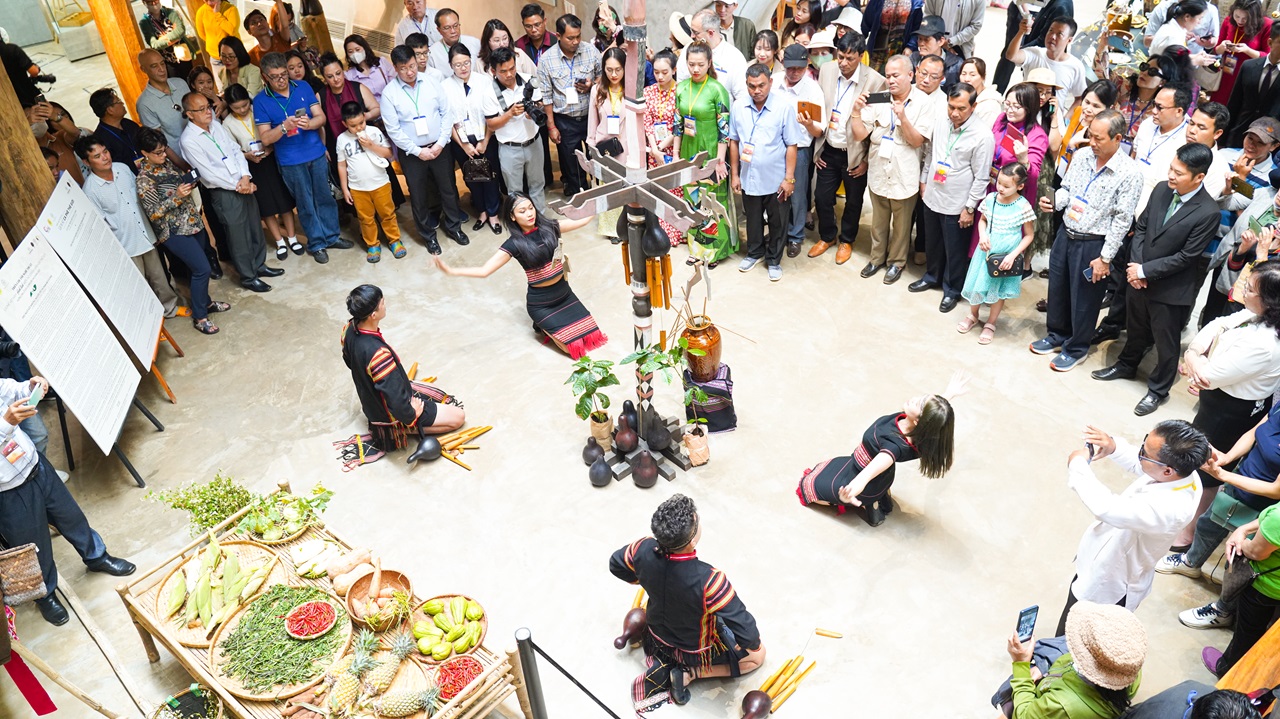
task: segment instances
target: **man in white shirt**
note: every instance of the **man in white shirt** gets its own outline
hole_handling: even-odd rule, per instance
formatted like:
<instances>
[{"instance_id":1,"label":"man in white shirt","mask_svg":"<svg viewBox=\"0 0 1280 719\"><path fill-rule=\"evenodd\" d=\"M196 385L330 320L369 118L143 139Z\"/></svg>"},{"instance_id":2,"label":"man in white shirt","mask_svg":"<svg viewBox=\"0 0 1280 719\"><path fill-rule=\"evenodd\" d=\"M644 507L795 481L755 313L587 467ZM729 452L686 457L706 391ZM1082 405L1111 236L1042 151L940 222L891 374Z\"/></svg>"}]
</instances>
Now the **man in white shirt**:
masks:
<instances>
[{"instance_id":1,"label":"man in white shirt","mask_svg":"<svg viewBox=\"0 0 1280 719\"><path fill-rule=\"evenodd\" d=\"M1200 15L1199 20L1191 31L1195 36L1186 42L1187 49L1193 54L1204 52L1206 48L1211 49L1216 45L1218 31L1220 27L1220 17L1217 5L1213 3L1208 3L1206 12ZM1145 47L1150 48L1157 33L1167 22L1170 9L1177 6L1178 2L1159 2L1146 16L1146 24L1143 36Z\"/></svg>"},{"instance_id":2,"label":"man in white shirt","mask_svg":"<svg viewBox=\"0 0 1280 719\"><path fill-rule=\"evenodd\" d=\"M714 10L706 9L695 14L690 22L694 42L704 42L712 49L712 63L716 72L716 78L731 94L734 104L750 101L746 91L745 76L748 64L745 57L733 44L726 41L721 30L721 20ZM687 62L687 53L681 53L677 66L677 80L684 80L690 77Z\"/></svg>"},{"instance_id":3,"label":"man in white shirt","mask_svg":"<svg viewBox=\"0 0 1280 719\"><path fill-rule=\"evenodd\" d=\"M784 49L782 61L783 75L773 86L775 92L797 107L797 122L801 131L798 135L795 173L796 183L790 206L790 216L787 229L787 256L793 258L799 255L805 235L805 224L809 203L809 171L814 139L823 135L826 114L824 94L821 87L808 73L808 50L796 42ZM805 102L817 109L817 116L807 116L799 112L799 105Z\"/></svg>"},{"instance_id":4,"label":"man in white shirt","mask_svg":"<svg viewBox=\"0 0 1280 719\"><path fill-rule=\"evenodd\" d=\"M248 164L238 144L214 117L212 104L199 92L190 92L181 99L189 123L180 138L183 155L199 176L198 181L210 191L212 203L224 227L232 264L240 276L241 286L255 292L268 292L272 287L259 278L283 274L283 270L265 266L265 248L258 205Z\"/></svg>"},{"instance_id":5,"label":"man in white shirt","mask_svg":"<svg viewBox=\"0 0 1280 719\"><path fill-rule=\"evenodd\" d=\"M489 128L498 144L499 162L507 188L514 190L527 185L529 196L540 213L546 213L544 163L543 153L537 142L539 135L539 126L529 115L525 101L525 86L534 87L528 102L540 110L543 95L529 77L520 76L515 69L515 57L510 48L499 48L492 53L490 60L497 76L493 83L477 83L477 91L483 93L482 108Z\"/></svg>"},{"instance_id":6,"label":"man in white shirt","mask_svg":"<svg viewBox=\"0 0 1280 719\"><path fill-rule=\"evenodd\" d=\"M397 25L395 30L393 46L404 44L407 36L413 33L421 33L427 36L431 42L440 42L441 36L435 25L436 10L426 6L426 0L404 0L406 15Z\"/></svg>"},{"instance_id":7,"label":"man in white shirt","mask_svg":"<svg viewBox=\"0 0 1280 719\"><path fill-rule=\"evenodd\" d=\"M0 542L13 549L29 543L34 544L47 595L34 601L45 620L56 626L68 622L68 613L54 594L58 579L49 526L56 528L81 557L89 571L121 576L131 575L137 569L131 562L108 555L102 537L91 528L82 510L46 458L40 453L19 425L37 413L37 408L27 403L37 386L46 393L50 384L43 378L36 376L25 382L0 378L0 404L4 409L0 416L0 462Z\"/></svg>"},{"instance_id":8,"label":"man in white shirt","mask_svg":"<svg viewBox=\"0 0 1280 719\"><path fill-rule=\"evenodd\" d=\"M480 43L476 37L462 34L461 23L458 13L450 8L444 8L435 13L435 26L440 36L440 41L432 41L428 63L446 78L454 75L449 60L449 49L456 43L461 42L467 47L473 57L479 57Z\"/></svg>"},{"instance_id":9,"label":"man in white shirt","mask_svg":"<svg viewBox=\"0 0 1280 719\"><path fill-rule=\"evenodd\" d=\"M949 46L957 50L964 58L973 57L976 37L982 27L985 17L986 4L981 0L959 0L955 2L948 0L924 0L923 16L940 16L944 22Z\"/></svg>"},{"instance_id":10,"label":"man in white shirt","mask_svg":"<svg viewBox=\"0 0 1280 719\"><path fill-rule=\"evenodd\" d=\"M868 264L861 272L862 277L869 278L888 265L883 284L893 284L899 279L905 266L915 205L919 198L922 149L926 137L930 136L937 116L936 107L925 94L911 84L913 76L910 57L896 54L885 63L885 78L891 97L889 103L867 104L867 95L860 95L853 105L851 128L854 141L860 141L870 138L868 182L872 203L872 243Z\"/></svg>"},{"instance_id":11,"label":"man in white shirt","mask_svg":"<svg viewBox=\"0 0 1280 719\"><path fill-rule=\"evenodd\" d=\"M1136 211L1137 216L1143 212L1153 189L1162 182L1167 182L1170 165L1179 148L1187 143L1185 128L1190 100L1190 94L1187 89L1180 87L1167 87L1160 90L1154 99L1154 113L1140 124L1135 136L1132 157L1137 160L1144 179L1143 188Z\"/></svg>"},{"instance_id":12,"label":"man in white shirt","mask_svg":"<svg viewBox=\"0 0 1280 719\"><path fill-rule=\"evenodd\" d=\"M1064 633L1067 614L1077 600L1120 605L1133 612L1150 592L1157 562L1164 557L1172 539L1194 517L1203 487L1197 471L1209 458L1212 450L1204 434L1184 420L1168 420L1157 424L1137 447L1089 425L1085 431L1086 447L1073 451L1068 457L1068 484L1095 518L1081 538L1075 558L1076 571L1057 630L1058 637ZM1140 476L1120 494L1115 494L1093 474L1090 462L1109 456L1122 468Z\"/></svg>"},{"instance_id":13,"label":"man in white shirt","mask_svg":"<svg viewBox=\"0 0 1280 719\"><path fill-rule=\"evenodd\" d=\"M110 152L98 138L90 135L78 139L74 146L75 153L89 168L83 187L86 194L101 214L116 237L163 306L165 319L170 319L180 315L189 316L190 312L169 284L163 264L155 247L157 241L151 224L140 207L135 175L126 165L113 161Z\"/></svg>"},{"instance_id":14,"label":"man in white shirt","mask_svg":"<svg viewBox=\"0 0 1280 719\"><path fill-rule=\"evenodd\" d=\"M1017 32L1007 47L1004 57L1015 64L1022 66L1024 73L1039 66L1052 70L1062 87L1057 91L1059 116L1065 116L1085 90L1087 76L1083 63L1068 51L1077 30L1077 22L1068 16L1056 18L1050 26L1045 38L1043 48L1021 48L1022 39L1032 28L1032 19L1024 16Z\"/></svg>"}]
</instances>

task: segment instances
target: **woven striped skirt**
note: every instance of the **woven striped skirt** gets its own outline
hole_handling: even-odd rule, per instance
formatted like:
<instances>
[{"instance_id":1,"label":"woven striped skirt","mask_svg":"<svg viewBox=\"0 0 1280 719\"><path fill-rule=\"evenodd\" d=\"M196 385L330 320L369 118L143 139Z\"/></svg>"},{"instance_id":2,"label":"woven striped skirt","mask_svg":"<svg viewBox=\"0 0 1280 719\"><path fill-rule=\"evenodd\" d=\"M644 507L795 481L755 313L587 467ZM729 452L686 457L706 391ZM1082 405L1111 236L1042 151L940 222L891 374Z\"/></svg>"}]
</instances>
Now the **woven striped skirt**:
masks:
<instances>
[{"instance_id":1,"label":"woven striped skirt","mask_svg":"<svg viewBox=\"0 0 1280 719\"><path fill-rule=\"evenodd\" d=\"M546 287L528 286L527 310L536 327L565 346L573 359L578 359L589 352L602 346L607 342L607 338L571 289L566 278Z\"/></svg>"}]
</instances>

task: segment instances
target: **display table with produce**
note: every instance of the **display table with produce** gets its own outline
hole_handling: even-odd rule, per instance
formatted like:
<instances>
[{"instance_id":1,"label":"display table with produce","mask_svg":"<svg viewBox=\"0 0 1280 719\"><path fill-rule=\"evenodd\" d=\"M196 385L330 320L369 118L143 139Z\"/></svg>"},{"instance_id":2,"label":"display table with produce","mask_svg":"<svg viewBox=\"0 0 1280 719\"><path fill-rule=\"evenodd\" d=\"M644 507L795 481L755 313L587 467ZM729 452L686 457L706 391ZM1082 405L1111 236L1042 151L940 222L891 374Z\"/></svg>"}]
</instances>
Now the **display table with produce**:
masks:
<instances>
[{"instance_id":1,"label":"display table with produce","mask_svg":"<svg viewBox=\"0 0 1280 719\"><path fill-rule=\"evenodd\" d=\"M480 603L470 597L450 594L418 598L405 575L389 569L321 523L315 508L327 501L328 493L318 486L310 499L293 495L285 481L279 491L233 515L169 559L117 588L152 662L159 661L156 641L165 646L198 682L215 690L228 715L245 719L326 719L330 714L449 719L480 719L518 690L520 679L515 659L495 653L483 645L489 622Z\"/></svg>"}]
</instances>

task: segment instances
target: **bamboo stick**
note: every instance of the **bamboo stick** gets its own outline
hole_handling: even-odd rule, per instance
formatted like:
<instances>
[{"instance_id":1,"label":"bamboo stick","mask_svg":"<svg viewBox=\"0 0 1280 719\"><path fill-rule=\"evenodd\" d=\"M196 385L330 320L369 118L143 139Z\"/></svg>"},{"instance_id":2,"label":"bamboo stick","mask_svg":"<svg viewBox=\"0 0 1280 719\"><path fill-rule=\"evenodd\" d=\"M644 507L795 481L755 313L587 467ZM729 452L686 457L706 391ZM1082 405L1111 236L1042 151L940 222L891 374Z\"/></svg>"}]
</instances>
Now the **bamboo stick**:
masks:
<instances>
[{"instance_id":1,"label":"bamboo stick","mask_svg":"<svg viewBox=\"0 0 1280 719\"><path fill-rule=\"evenodd\" d=\"M408 371L407 375L409 380L412 381L416 379L417 372L418 368L418 362L414 362Z\"/></svg>"},{"instance_id":2,"label":"bamboo stick","mask_svg":"<svg viewBox=\"0 0 1280 719\"><path fill-rule=\"evenodd\" d=\"M110 719L119 719L120 715L104 707L65 678L51 666L18 641L13 641L11 645L14 651L25 661L33 667L51 679L63 689L98 713Z\"/></svg>"},{"instance_id":3,"label":"bamboo stick","mask_svg":"<svg viewBox=\"0 0 1280 719\"><path fill-rule=\"evenodd\" d=\"M643 588L637 590L632 606L632 610L640 607L644 599L645 591Z\"/></svg>"},{"instance_id":4,"label":"bamboo stick","mask_svg":"<svg viewBox=\"0 0 1280 719\"><path fill-rule=\"evenodd\" d=\"M479 445L461 445L455 449L462 450L466 450L470 449L473 450L477 450L480 448Z\"/></svg>"},{"instance_id":5,"label":"bamboo stick","mask_svg":"<svg viewBox=\"0 0 1280 719\"><path fill-rule=\"evenodd\" d=\"M632 272L630 264L629 243L627 240L623 240L620 244L624 269L624 284L630 286L632 279Z\"/></svg>"},{"instance_id":6,"label":"bamboo stick","mask_svg":"<svg viewBox=\"0 0 1280 719\"><path fill-rule=\"evenodd\" d=\"M815 633L819 636L838 639L842 638L842 634L836 631L819 628L815 629Z\"/></svg>"},{"instance_id":7,"label":"bamboo stick","mask_svg":"<svg viewBox=\"0 0 1280 719\"><path fill-rule=\"evenodd\" d=\"M139 711L145 713L144 705L150 705L150 700L144 696L133 677L125 671L124 666L110 641L84 605L70 582L65 580L57 585L66 599L69 606L99 649L104 658Z\"/></svg>"},{"instance_id":8,"label":"bamboo stick","mask_svg":"<svg viewBox=\"0 0 1280 719\"><path fill-rule=\"evenodd\" d=\"M775 699L781 692L794 672L803 661L803 656L799 656L792 659L786 666L782 674L767 693L770 697Z\"/></svg>"},{"instance_id":9,"label":"bamboo stick","mask_svg":"<svg viewBox=\"0 0 1280 719\"><path fill-rule=\"evenodd\" d=\"M429 384L433 383L438 379L437 376L431 376L424 379L424 383Z\"/></svg>"},{"instance_id":10,"label":"bamboo stick","mask_svg":"<svg viewBox=\"0 0 1280 719\"><path fill-rule=\"evenodd\" d=\"M476 690L464 688L464 691L437 709L433 716L440 716L451 710L461 710L471 705L466 700L475 697ZM509 672L511 666L507 661L499 659L496 663L483 670L469 686L482 686L489 676L501 669L503 673Z\"/></svg>"},{"instance_id":11,"label":"bamboo stick","mask_svg":"<svg viewBox=\"0 0 1280 719\"><path fill-rule=\"evenodd\" d=\"M789 680L783 688L784 693L787 688L797 686L803 678L816 666L816 659L810 663L810 664L804 671L793 677Z\"/></svg>"},{"instance_id":12,"label":"bamboo stick","mask_svg":"<svg viewBox=\"0 0 1280 719\"><path fill-rule=\"evenodd\" d=\"M667 301L666 308L670 310L670 299L672 295L672 289L671 278L672 274L670 253L662 257L662 270L664 290L664 295Z\"/></svg>"},{"instance_id":13,"label":"bamboo stick","mask_svg":"<svg viewBox=\"0 0 1280 719\"><path fill-rule=\"evenodd\" d=\"M453 456L445 452L442 452L442 457L448 460L469 471L473 470L470 466L462 462Z\"/></svg>"},{"instance_id":14,"label":"bamboo stick","mask_svg":"<svg viewBox=\"0 0 1280 719\"><path fill-rule=\"evenodd\" d=\"M512 668L513 682L516 691L517 699L522 713L526 719L531 719L533 715L532 709L524 679L523 669L519 657L519 652L515 649L510 649L505 652Z\"/></svg>"},{"instance_id":15,"label":"bamboo stick","mask_svg":"<svg viewBox=\"0 0 1280 719\"><path fill-rule=\"evenodd\" d=\"M787 663L779 667L760 687L760 691L764 691L767 693L777 680L790 662L788 661Z\"/></svg>"},{"instance_id":16,"label":"bamboo stick","mask_svg":"<svg viewBox=\"0 0 1280 719\"><path fill-rule=\"evenodd\" d=\"M796 685L792 685L779 695L773 704L771 709L771 713L776 712L782 705L794 692L796 688Z\"/></svg>"}]
</instances>

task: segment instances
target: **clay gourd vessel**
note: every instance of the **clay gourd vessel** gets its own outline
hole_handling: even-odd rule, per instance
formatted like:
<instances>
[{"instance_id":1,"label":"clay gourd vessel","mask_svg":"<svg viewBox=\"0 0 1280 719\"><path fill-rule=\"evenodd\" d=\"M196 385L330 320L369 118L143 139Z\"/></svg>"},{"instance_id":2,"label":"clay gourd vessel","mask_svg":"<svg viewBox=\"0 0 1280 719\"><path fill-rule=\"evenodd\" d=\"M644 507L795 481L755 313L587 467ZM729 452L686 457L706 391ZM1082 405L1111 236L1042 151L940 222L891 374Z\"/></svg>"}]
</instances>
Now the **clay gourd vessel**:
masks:
<instances>
[{"instance_id":1,"label":"clay gourd vessel","mask_svg":"<svg viewBox=\"0 0 1280 719\"><path fill-rule=\"evenodd\" d=\"M592 463L589 469L589 478L593 486L598 487L603 487L609 485L613 478L613 474L608 463L601 452Z\"/></svg>"},{"instance_id":2,"label":"clay gourd vessel","mask_svg":"<svg viewBox=\"0 0 1280 719\"><path fill-rule=\"evenodd\" d=\"M430 436L423 436L420 440L415 450L407 459L407 464L414 464L421 460L430 461L438 459L442 453L442 447L437 438Z\"/></svg>"},{"instance_id":3,"label":"clay gourd vessel","mask_svg":"<svg viewBox=\"0 0 1280 719\"><path fill-rule=\"evenodd\" d=\"M681 333L681 338L687 340L685 356L692 378L699 382L708 382L715 378L721 362L721 335L709 318L703 315L698 315L693 317ZM706 354L698 355L692 354L687 350L700 350Z\"/></svg>"},{"instance_id":4,"label":"clay gourd vessel","mask_svg":"<svg viewBox=\"0 0 1280 719\"><path fill-rule=\"evenodd\" d=\"M661 452L667 449L671 444L671 436L669 431L657 421L650 425L647 436L647 444L649 449L656 452Z\"/></svg>"},{"instance_id":5,"label":"clay gourd vessel","mask_svg":"<svg viewBox=\"0 0 1280 719\"><path fill-rule=\"evenodd\" d=\"M638 414L634 404L630 399L623 402L623 408L619 415L618 428L621 431L622 423L622 419L626 418L629 423L630 427L634 430L638 428Z\"/></svg>"},{"instance_id":6,"label":"clay gourd vessel","mask_svg":"<svg viewBox=\"0 0 1280 719\"><path fill-rule=\"evenodd\" d=\"M647 611L643 608L633 608L624 617L622 634L614 640L613 644L616 649L620 650L629 644L638 642L647 625Z\"/></svg>"},{"instance_id":7,"label":"clay gourd vessel","mask_svg":"<svg viewBox=\"0 0 1280 719\"><path fill-rule=\"evenodd\" d=\"M769 715L772 707L772 700L766 692L758 690L752 690L745 695L742 701L741 707L743 711L743 719L763 719Z\"/></svg>"},{"instance_id":8,"label":"clay gourd vessel","mask_svg":"<svg viewBox=\"0 0 1280 719\"><path fill-rule=\"evenodd\" d=\"M587 438L586 444L582 452L583 463L589 466L595 462L595 460L604 456L604 450L597 441L595 437L593 436Z\"/></svg>"},{"instance_id":9,"label":"clay gourd vessel","mask_svg":"<svg viewBox=\"0 0 1280 719\"><path fill-rule=\"evenodd\" d=\"M619 429L614 438L614 443L618 451L623 454L629 453L635 450L639 443L639 439L631 424L624 414L619 420Z\"/></svg>"},{"instance_id":10,"label":"clay gourd vessel","mask_svg":"<svg viewBox=\"0 0 1280 719\"><path fill-rule=\"evenodd\" d=\"M636 455L630 462L633 480L636 486L645 489L655 486L658 473L658 467L651 454L646 450Z\"/></svg>"}]
</instances>

